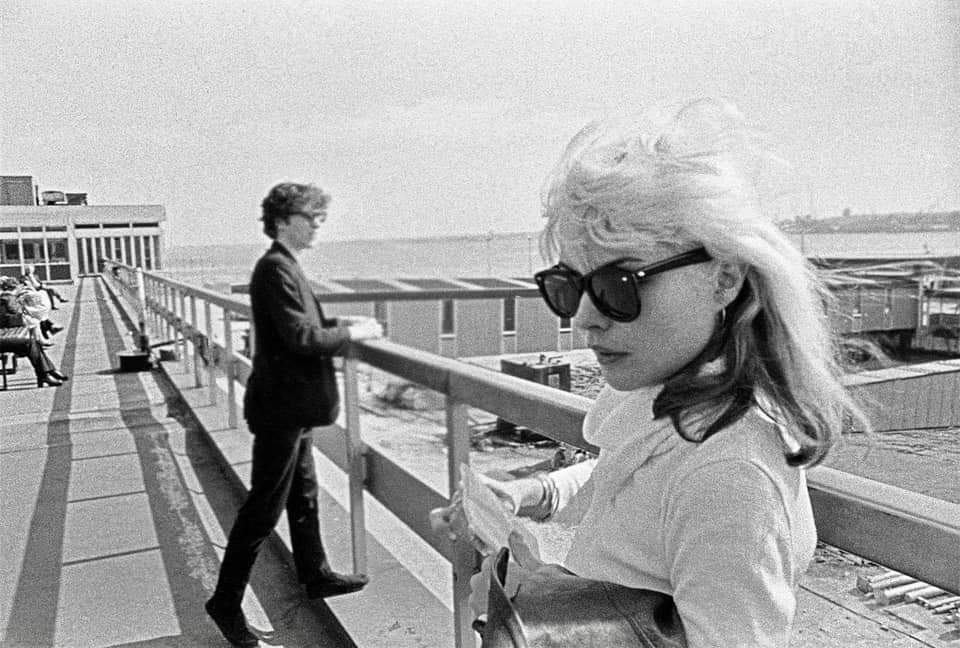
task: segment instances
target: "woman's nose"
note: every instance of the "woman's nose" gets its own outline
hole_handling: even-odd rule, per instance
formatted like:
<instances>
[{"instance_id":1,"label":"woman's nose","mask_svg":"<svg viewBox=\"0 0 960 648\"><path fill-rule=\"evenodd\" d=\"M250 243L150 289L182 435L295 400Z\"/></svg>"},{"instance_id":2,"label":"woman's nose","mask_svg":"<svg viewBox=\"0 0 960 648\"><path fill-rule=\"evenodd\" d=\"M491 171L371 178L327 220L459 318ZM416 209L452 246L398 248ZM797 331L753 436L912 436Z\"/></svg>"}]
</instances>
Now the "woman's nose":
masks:
<instances>
[{"instance_id":1,"label":"woman's nose","mask_svg":"<svg viewBox=\"0 0 960 648\"><path fill-rule=\"evenodd\" d=\"M591 298L585 292L581 297L577 312L574 318L574 325L578 328L584 331L593 328L599 328L606 329L609 325L611 321L610 319L598 311Z\"/></svg>"}]
</instances>

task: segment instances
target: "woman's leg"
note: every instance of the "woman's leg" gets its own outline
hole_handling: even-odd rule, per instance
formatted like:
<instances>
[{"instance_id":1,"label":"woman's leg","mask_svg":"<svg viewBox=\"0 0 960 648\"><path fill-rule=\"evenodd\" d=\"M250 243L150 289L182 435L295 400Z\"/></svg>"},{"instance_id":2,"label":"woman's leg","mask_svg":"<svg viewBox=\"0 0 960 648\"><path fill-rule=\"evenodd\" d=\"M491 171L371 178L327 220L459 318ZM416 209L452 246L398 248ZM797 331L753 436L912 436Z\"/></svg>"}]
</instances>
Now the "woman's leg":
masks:
<instances>
[{"instance_id":1,"label":"woman's leg","mask_svg":"<svg viewBox=\"0 0 960 648\"><path fill-rule=\"evenodd\" d=\"M61 295L56 289L46 287L43 289L47 292L51 306L51 308L56 308L55 306L56 302L53 300L57 299L62 303L69 301Z\"/></svg>"}]
</instances>

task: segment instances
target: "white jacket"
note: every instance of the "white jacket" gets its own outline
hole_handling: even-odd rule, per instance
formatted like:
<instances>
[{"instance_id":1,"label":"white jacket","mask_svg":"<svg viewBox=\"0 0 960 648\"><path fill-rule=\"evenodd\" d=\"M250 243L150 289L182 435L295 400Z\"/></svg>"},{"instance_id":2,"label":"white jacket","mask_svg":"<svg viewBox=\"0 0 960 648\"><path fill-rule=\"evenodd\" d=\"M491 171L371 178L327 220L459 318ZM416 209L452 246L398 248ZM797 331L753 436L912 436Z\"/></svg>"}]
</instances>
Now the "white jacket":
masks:
<instances>
[{"instance_id":1,"label":"white jacket","mask_svg":"<svg viewBox=\"0 0 960 648\"><path fill-rule=\"evenodd\" d=\"M786 465L783 442L776 426L756 408L739 421L700 444L683 441L669 421L652 419L652 402L661 387L622 393L605 387L584 421L584 437L602 449L597 459L553 472L561 498L557 520L578 525L564 565L581 576L664 592L674 597L691 648L749 646L788 646L796 608L796 589L815 549L816 533L803 470Z\"/></svg>"}]
</instances>

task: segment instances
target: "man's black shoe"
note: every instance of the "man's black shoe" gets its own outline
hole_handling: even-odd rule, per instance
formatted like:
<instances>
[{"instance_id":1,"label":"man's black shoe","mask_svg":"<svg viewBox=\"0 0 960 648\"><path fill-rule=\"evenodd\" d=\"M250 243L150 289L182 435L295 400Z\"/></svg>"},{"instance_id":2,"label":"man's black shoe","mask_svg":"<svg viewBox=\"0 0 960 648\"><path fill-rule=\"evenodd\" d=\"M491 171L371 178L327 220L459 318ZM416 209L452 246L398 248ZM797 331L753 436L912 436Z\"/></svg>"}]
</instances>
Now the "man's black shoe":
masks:
<instances>
[{"instance_id":1,"label":"man's black shoe","mask_svg":"<svg viewBox=\"0 0 960 648\"><path fill-rule=\"evenodd\" d=\"M331 597L358 591L369 582L369 578L364 574L341 574L331 571L318 578L313 580L306 584L308 598L314 599Z\"/></svg>"},{"instance_id":2,"label":"man's black shoe","mask_svg":"<svg viewBox=\"0 0 960 648\"><path fill-rule=\"evenodd\" d=\"M247 625L245 617L242 610L226 611L218 609L213 597L205 603L205 610L215 623L225 639L233 645L243 648L254 648L260 645L257 636L253 634Z\"/></svg>"}]
</instances>

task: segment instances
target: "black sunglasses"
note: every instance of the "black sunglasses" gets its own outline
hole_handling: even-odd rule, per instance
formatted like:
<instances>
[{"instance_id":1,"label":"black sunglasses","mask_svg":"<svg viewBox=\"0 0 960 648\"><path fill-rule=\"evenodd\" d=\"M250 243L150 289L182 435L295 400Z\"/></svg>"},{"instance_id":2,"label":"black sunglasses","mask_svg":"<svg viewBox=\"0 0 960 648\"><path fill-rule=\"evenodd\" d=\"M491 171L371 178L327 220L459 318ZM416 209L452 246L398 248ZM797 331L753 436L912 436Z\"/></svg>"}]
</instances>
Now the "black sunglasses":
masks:
<instances>
[{"instance_id":1,"label":"black sunglasses","mask_svg":"<svg viewBox=\"0 0 960 648\"><path fill-rule=\"evenodd\" d=\"M709 253L702 247L651 264L635 270L629 270L619 267L621 260L599 267L584 275L561 264L538 272L534 276L540 292L550 309L559 317L570 318L577 312L584 290L588 295L599 312L610 319L620 322L631 322L640 315L641 305L639 289L642 282L651 276L670 270L711 260Z\"/></svg>"}]
</instances>

